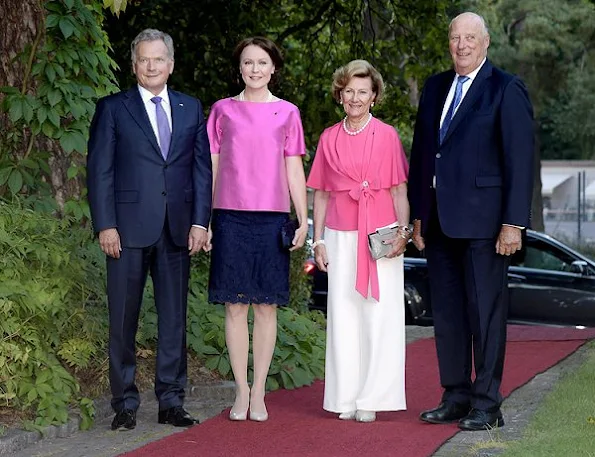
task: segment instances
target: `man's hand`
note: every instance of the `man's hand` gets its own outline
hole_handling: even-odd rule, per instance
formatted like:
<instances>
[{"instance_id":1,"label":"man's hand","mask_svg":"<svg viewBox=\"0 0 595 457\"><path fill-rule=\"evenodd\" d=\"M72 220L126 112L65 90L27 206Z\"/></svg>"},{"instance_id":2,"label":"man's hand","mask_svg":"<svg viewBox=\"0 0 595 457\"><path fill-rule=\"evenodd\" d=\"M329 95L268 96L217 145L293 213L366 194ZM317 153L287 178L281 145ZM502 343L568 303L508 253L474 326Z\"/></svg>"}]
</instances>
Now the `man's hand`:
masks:
<instances>
[{"instance_id":1,"label":"man's hand","mask_svg":"<svg viewBox=\"0 0 595 457\"><path fill-rule=\"evenodd\" d=\"M288 250L293 251L294 251L300 248L304 245L307 236L308 230L308 226L309 225L305 224L299 227L296 231L294 237L292 241L293 246Z\"/></svg>"},{"instance_id":2,"label":"man's hand","mask_svg":"<svg viewBox=\"0 0 595 457\"><path fill-rule=\"evenodd\" d=\"M516 227L505 225L503 225L499 234L496 244L496 252L499 254L509 256L513 254L518 250L521 249L522 243L522 230Z\"/></svg>"},{"instance_id":3,"label":"man's hand","mask_svg":"<svg viewBox=\"0 0 595 457\"><path fill-rule=\"evenodd\" d=\"M109 228L99 232L99 241L101 249L105 254L116 259L120 259L120 252L122 251L120 239L119 234L116 228Z\"/></svg>"},{"instance_id":4,"label":"man's hand","mask_svg":"<svg viewBox=\"0 0 595 457\"><path fill-rule=\"evenodd\" d=\"M193 226L190 230L188 238L188 249L191 256L203 248L207 241L208 235L207 230L202 228Z\"/></svg>"},{"instance_id":5,"label":"man's hand","mask_svg":"<svg viewBox=\"0 0 595 457\"><path fill-rule=\"evenodd\" d=\"M417 249L421 251L425 248L425 242L423 236L422 238L421 229L421 220L414 220L413 227L413 231L412 240Z\"/></svg>"}]
</instances>

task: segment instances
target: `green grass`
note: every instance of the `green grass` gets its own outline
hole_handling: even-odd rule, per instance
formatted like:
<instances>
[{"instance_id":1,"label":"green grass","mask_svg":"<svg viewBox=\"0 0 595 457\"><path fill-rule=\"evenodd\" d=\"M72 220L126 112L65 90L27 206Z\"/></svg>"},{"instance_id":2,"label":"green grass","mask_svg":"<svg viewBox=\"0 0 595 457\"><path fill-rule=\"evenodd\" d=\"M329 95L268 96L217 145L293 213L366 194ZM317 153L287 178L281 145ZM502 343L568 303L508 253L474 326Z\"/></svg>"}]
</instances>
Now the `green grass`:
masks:
<instances>
[{"instance_id":1,"label":"green grass","mask_svg":"<svg viewBox=\"0 0 595 457\"><path fill-rule=\"evenodd\" d=\"M506 443L505 450L499 457L595 457L595 343L591 342L589 346L589 353L586 362L575 372L565 377L547 397L528 426L521 440Z\"/></svg>"}]
</instances>

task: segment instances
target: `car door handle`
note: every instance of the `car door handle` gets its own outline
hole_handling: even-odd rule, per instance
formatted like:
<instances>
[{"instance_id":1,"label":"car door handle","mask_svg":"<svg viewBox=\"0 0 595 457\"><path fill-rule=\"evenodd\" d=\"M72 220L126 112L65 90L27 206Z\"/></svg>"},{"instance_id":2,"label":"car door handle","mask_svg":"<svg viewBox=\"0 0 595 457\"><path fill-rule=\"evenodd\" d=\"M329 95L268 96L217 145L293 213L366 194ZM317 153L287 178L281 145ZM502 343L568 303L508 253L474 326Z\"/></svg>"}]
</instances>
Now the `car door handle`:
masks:
<instances>
[{"instance_id":1,"label":"car door handle","mask_svg":"<svg viewBox=\"0 0 595 457\"><path fill-rule=\"evenodd\" d=\"M508 280L514 282L522 282L526 281L526 276L518 274L512 273L508 273Z\"/></svg>"}]
</instances>

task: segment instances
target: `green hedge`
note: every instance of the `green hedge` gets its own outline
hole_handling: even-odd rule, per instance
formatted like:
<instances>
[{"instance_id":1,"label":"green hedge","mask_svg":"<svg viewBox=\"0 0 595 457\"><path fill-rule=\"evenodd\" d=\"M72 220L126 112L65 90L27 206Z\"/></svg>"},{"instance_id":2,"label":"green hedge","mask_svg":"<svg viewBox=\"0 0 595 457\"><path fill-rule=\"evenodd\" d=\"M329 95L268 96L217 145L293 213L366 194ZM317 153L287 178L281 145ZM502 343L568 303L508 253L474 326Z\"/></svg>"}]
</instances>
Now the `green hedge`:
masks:
<instances>
[{"instance_id":1,"label":"green hedge","mask_svg":"<svg viewBox=\"0 0 595 457\"><path fill-rule=\"evenodd\" d=\"M89 230L78 226L69 220L59 220L49 215L0 201L0 305L3 317L0 321L0 399L6 406L35 412L35 420L24 424L29 429L67 421L69 408L79 408L85 428L91 425L94 411L92 400L81 396L78 377L82 370L93 370L106 376L105 364L108 331L105 289L105 259ZM280 387L291 388L307 384L323 376L324 356L324 317L305 311L310 292L307 279L302 271L304 251L292 257L292 306L279 312L279 335L268 383L270 390ZM201 254L193 258L188 317L188 346L204 361L206 366L226 377L231 377L227 351L225 347L223 307L207 304L208 255ZM152 297L152 287L148 285L137 336L138 348L153 349L157 339L156 315Z\"/></svg>"},{"instance_id":2,"label":"green hedge","mask_svg":"<svg viewBox=\"0 0 595 457\"><path fill-rule=\"evenodd\" d=\"M89 367L105 345L107 334L104 308L95 306L103 289L97 280L98 264L92 260L98 257L88 250L90 239L89 232L73 228L68 220L59 221L48 215L0 203L0 306L3 318L0 323L0 398L5 405L23 409L33 408L37 419L27 427L64 423L68 416L68 407L77 403L81 409L84 427L89 426L93 412L92 401L79 396L79 385L68 366L74 370Z\"/></svg>"}]
</instances>

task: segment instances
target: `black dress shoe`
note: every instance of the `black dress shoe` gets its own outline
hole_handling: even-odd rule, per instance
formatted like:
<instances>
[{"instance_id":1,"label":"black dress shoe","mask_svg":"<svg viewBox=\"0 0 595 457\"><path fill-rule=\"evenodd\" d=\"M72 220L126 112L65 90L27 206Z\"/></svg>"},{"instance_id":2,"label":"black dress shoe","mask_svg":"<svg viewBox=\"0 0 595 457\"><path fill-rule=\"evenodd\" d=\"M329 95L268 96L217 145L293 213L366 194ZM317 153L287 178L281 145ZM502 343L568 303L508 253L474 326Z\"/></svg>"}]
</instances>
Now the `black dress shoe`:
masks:
<instances>
[{"instance_id":1,"label":"black dress shoe","mask_svg":"<svg viewBox=\"0 0 595 457\"><path fill-rule=\"evenodd\" d=\"M131 430L135 428L136 424L136 411L129 409L123 409L116 414L112 422L111 427L112 430Z\"/></svg>"},{"instance_id":2,"label":"black dress shoe","mask_svg":"<svg viewBox=\"0 0 595 457\"><path fill-rule=\"evenodd\" d=\"M178 427L188 427L197 424L198 420L194 418L181 406L177 406L168 409L159 411L158 418L158 423L163 424L169 424Z\"/></svg>"},{"instance_id":3,"label":"black dress shoe","mask_svg":"<svg viewBox=\"0 0 595 457\"><path fill-rule=\"evenodd\" d=\"M500 410L492 412L484 411L485 410L472 409L467 416L460 420L458 425L460 429L470 431L490 430L504 425L504 421Z\"/></svg>"},{"instance_id":4,"label":"black dress shoe","mask_svg":"<svg viewBox=\"0 0 595 457\"><path fill-rule=\"evenodd\" d=\"M420 419L426 422L436 424L444 424L458 421L468 415L470 409L469 405L447 402L442 402L437 408L425 411L420 414Z\"/></svg>"}]
</instances>

